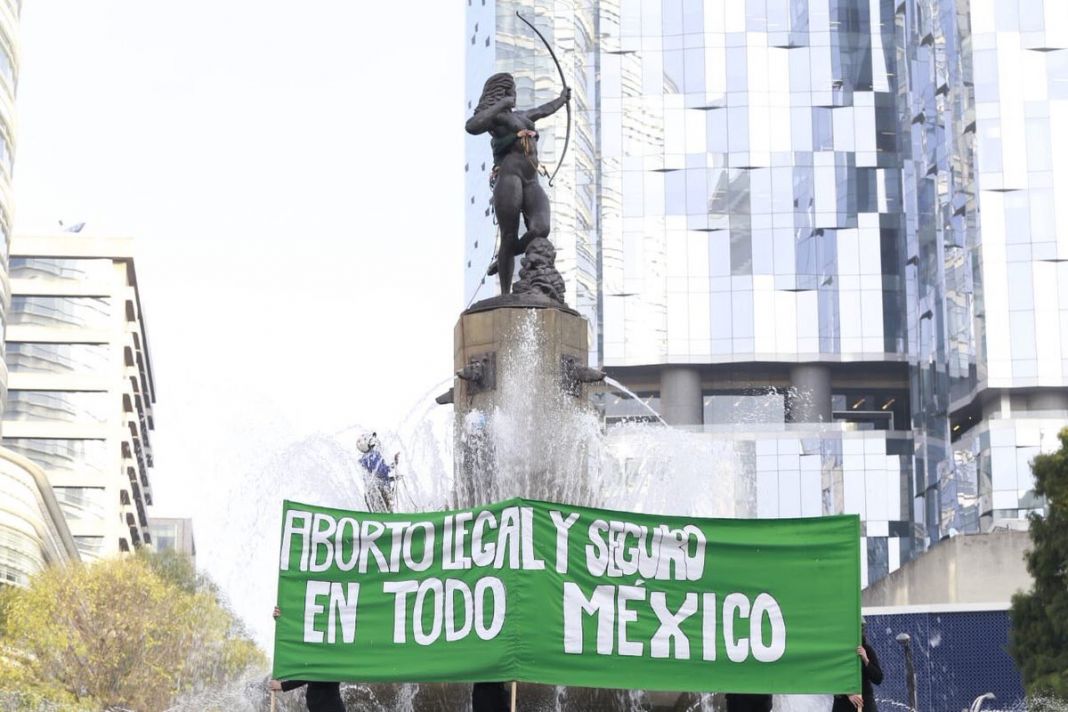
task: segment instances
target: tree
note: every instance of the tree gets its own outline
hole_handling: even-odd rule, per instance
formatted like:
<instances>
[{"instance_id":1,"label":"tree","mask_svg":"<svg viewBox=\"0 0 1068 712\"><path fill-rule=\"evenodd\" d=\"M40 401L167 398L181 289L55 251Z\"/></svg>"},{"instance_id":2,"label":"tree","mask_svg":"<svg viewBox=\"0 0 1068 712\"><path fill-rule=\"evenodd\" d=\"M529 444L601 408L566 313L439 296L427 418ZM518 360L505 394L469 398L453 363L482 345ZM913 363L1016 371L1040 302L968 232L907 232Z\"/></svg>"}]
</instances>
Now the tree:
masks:
<instances>
[{"instance_id":1,"label":"tree","mask_svg":"<svg viewBox=\"0 0 1068 712\"><path fill-rule=\"evenodd\" d=\"M1047 501L1047 510L1044 516L1033 514L1029 517L1032 548L1026 556L1028 570L1035 581L1031 592L1018 594L1013 597L1011 616L1013 623L1011 653L1020 669L1029 696L1053 695L1060 698L1068 698L1068 428L1059 433L1061 448L1056 452L1036 457L1034 461L1035 493Z\"/></svg>"},{"instance_id":2,"label":"tree","mask_svg":"<svg viewBox=\"0 0 1068 712\"><path fill-rule=\"evenodd\" d=\"M264 656L244 634L238 621L219 600L214 588L197 578L190 565L183 568L171 555L144 554L66 568L54 567L36 576L28 589L9 592L0 643L6 654L0 658L0 687L18 679L14 689L36 689L44 698L106 708L164 710L175 698L230 681L252 666L264 666Z\"/></svg>"}]
</instances>

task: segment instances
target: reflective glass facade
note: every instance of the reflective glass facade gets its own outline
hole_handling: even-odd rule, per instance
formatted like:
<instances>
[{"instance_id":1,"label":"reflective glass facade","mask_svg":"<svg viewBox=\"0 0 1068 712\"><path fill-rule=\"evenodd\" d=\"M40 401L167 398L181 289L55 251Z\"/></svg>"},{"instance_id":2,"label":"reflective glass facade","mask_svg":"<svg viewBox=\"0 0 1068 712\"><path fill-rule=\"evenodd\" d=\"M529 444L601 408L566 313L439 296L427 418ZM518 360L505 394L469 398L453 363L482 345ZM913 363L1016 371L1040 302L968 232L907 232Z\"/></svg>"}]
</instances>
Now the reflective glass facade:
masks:
<instances>
[{"instance_id":1,"label":"reflective glass facade","mask_svg":"<svg viewBox=\"0 0 1068 712\"><path fill-rule=\"evenodd\" d=\"M1043 506L1033 496L1029 463L1034 454L1056 446L1056 431L1068 421L1068 140L1054 129L1068 124L1068 13L1060 0L549 0L536 2L474 0L468 4L468 109L475 105L485 77L502 70L516 74L521 108L556 96L561 82L543 46L514 16L523 10L553 43L575 94L572 142L552 197L553 235L568 284L568 301L590 319L594 360L663 414L690 413L675 421L735 441L755 482L758 517L857 512L865 518L866 577L879 578L934 540L960 532L977 531ZM492 295L495 284L481 277L493 253L493 219L486 180L490 155L485 137L467 137L466 302ZM562 111L539 127L543 160L554 164L565 121ZM644 415L642 406L604 403L609 418ZM674 410L681 393L693 407Z\"/></svg>"}]
</instances>

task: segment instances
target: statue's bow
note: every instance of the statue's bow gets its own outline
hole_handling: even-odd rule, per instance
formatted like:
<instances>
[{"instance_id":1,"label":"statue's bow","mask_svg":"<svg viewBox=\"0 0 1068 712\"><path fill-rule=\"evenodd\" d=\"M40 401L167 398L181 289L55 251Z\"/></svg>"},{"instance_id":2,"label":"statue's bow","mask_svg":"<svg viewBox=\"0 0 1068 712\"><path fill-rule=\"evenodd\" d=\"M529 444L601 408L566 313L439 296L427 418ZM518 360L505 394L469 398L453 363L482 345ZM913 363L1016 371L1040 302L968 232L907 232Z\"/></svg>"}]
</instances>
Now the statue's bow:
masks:
<instances>
[{"instance_id":1,"label":"statue's bow","mask_svg":"<svg viewBox=\"0 0 1068 712\"><path fill-rule=\"evenodd\" d=\"M556 167L548 181L549 186L552 186L555 177L563 164L563 159L566 154L569 143L572 123L570 97L565 104L567 120L567 126L565 136L565 140L563 148L559 155ZM568 89L566 79L560 64L551 46L539 30L533 24L520 14L520 12L516 11L517 17L530 27L541 40L544 44L554 62L560 76L564 89Z\"/></svg>"}]
</instances>

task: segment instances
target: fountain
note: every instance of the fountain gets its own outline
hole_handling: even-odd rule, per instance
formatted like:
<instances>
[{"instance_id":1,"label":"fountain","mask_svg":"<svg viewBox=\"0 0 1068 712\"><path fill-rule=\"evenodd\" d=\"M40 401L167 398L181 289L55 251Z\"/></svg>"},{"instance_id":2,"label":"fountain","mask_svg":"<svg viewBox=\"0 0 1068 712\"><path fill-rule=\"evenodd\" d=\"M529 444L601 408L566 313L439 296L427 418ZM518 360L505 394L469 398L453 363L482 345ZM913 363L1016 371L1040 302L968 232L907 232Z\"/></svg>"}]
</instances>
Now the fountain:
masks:
<instances>
[{"instance_id":1,"label":"fountain","mask_svg":"<svg viewBox=\"0 0 1068 712\"><path fill-rule=\"evenodd\" d=\"M452 387L433 400L418 404L394 433L381 433L386 450L400 449L407 474L392 501L399 512L473 507L515 496L629 511L710 517L753 516L753 493L731 440L668 427L656 417L607 427L590 396L612 390L603 373L589 367L588 322L563 302L563 280L554 267L555 252L548 239L548 200L537 181L537 137L533 122L561 108L570 97L566 86L559 99L528 111L514 111L515 85L509 75L493 75L467 128L472 133L490 132L494 136L495 180L494 202L502 231L498 266L502 295L470 305L459 317L454 332ZM269 495L361 510L365 497L352 444L362 428L354 427L333 435L312 438L282 453L268 469ZM721 710L720 695L579 689L520 684L517 693L523 710ZM344 685L350 710L470 709L470 686L455 684ZM278 532L277 506L232 514L230 526L246 531ZM254 598L266 613L272 606L270 587L251 591L248 581L222 581L229 590ZM775 709L801 710L829 709L827 698L779 698ZM250 569L271 571L271 545L244 556ZM263 708L261 688L251 684L246 695L250 708ZM513 258L521 256L519 282L511 284ZM528 232L517 233L521 216ZM290 698L284 708L297 709Z\"/></svg>"}]
</instances>

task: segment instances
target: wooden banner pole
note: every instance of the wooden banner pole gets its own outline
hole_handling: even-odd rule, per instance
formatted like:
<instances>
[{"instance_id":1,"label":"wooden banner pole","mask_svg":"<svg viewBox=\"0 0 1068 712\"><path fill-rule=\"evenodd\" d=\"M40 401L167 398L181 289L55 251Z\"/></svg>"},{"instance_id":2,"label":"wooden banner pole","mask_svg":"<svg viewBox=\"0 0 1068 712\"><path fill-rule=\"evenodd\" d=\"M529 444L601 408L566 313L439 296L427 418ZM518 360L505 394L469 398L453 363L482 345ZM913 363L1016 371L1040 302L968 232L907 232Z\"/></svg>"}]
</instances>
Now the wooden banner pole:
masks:
<instances>
[{"instance_id":1,"label":"wooden banner pole","mask_svg":"<svg viewBox=\"0 0 1068 712\"><path fill-rule=\"evenodd\" d=\"M517 692L517 682L513 681L511 685L511 712L516 712Z\"/></svg>"}]
</instances>

